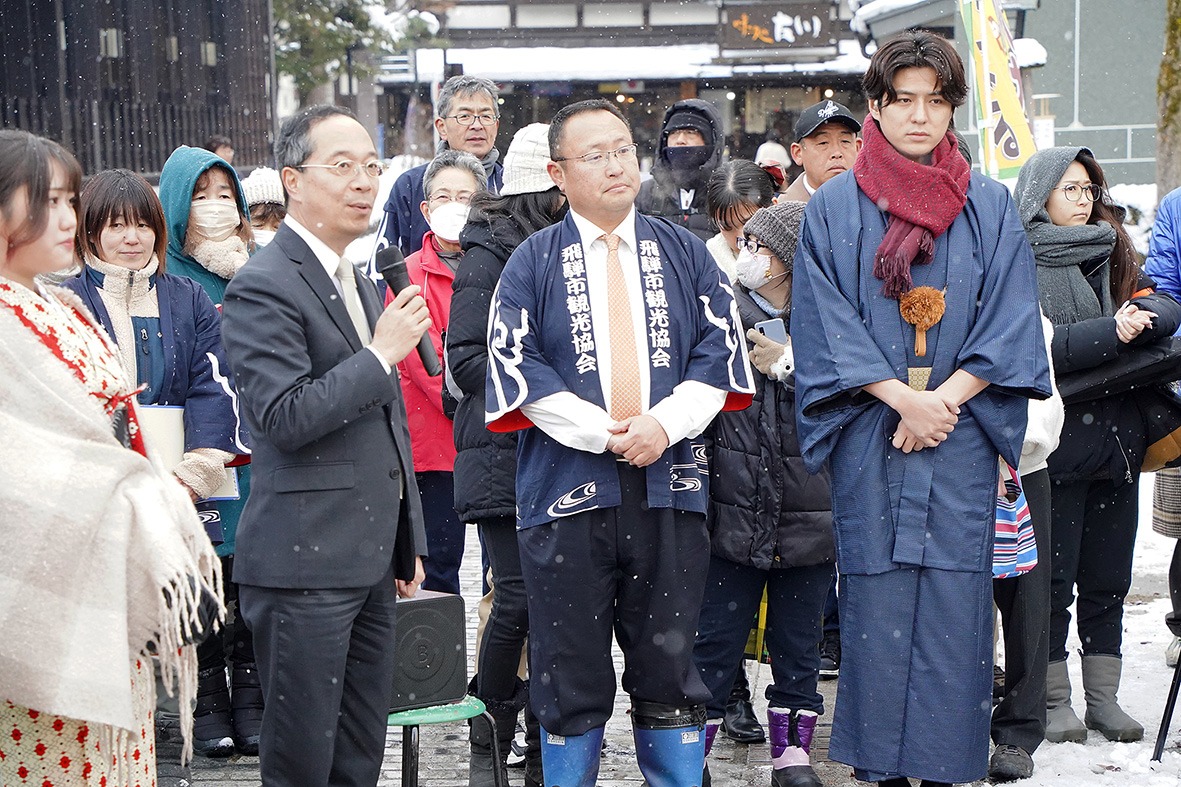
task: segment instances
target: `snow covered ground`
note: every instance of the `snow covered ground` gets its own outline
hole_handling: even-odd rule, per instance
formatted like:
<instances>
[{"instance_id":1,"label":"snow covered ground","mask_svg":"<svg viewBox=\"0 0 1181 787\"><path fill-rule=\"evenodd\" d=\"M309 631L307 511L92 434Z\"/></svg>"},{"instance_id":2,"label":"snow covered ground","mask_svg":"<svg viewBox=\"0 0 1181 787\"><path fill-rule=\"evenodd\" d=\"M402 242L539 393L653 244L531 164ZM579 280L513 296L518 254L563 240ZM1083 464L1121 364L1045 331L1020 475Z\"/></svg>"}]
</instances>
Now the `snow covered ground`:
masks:
<instances>
[{"instance_id":1,"label":"snow covered ground","mask_svg":"<svg viewBox=\"0 0 1181 787\"><path fill-rule=\"evenodd\" d=\"M1111 743L1092 730L1086 744L1043 744L1035 754L1035 773L1033 779L1017 783L1024 787L1066 787L1119 785L1123 787L1177 787L1181 782L1181 708L1174 717L1162 762L1150 762L1173 670L1166 668L1163 655L1171 636L1163 621L1169 609L1166 579L1175 541L1155 534L1151 528L1153 475L1147 474L1141 478L1140 524L1135 552L1133 588L1125 607L1124 672L1119 698L1123 708L1146 727L1145 739L1138 743ZM1068 648L1073 690L1073 705L1080 719L1085 711L1078 653L1080 644L1073 633Z\"/></svg>"}]
</instances>

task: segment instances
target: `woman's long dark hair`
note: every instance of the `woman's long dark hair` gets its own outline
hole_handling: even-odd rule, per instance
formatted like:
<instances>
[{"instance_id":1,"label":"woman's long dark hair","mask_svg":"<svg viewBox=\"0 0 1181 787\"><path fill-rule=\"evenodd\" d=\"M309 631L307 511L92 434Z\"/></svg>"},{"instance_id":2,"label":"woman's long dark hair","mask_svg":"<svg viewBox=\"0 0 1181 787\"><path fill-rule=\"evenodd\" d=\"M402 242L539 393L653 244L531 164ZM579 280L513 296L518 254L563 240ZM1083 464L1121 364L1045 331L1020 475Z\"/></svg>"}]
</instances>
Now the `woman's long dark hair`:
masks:
<instances>
[{"instance_id":1,"label":"woman's long dark hair","mask_svg":"<svg viewBox=\"0 0 1181 787\"><path fill-rule=\"evenodd\" d=\"M1116 306L1130 299L1136 290L1140 271L1140 259L1124 226L1124 210L1110 201L1104 174L1096 159L1084 149L1076 156L1076 160L1083 165L1092 183L1100 186L1102 190L1101 198L1093 204L1088 224L1106 221L1116 230L1116 243L1110 258L1110 278L1111 296Z\"/></svg>"},{"instance_id":2,"label":"woman's long dark hair","mask_svg":"<svg viewBox=\"0 0 1181 787\"><path fill-rule=\"evenodd\" d=\"M557 222L563 218L566 212L566 206L556 185L546 191L509 195L497 195L487 191L477 192L470 201L471 218L487 220L494 228L500 222L508 221L518 226L526 237Z\"/></svg>"}]
</instances>

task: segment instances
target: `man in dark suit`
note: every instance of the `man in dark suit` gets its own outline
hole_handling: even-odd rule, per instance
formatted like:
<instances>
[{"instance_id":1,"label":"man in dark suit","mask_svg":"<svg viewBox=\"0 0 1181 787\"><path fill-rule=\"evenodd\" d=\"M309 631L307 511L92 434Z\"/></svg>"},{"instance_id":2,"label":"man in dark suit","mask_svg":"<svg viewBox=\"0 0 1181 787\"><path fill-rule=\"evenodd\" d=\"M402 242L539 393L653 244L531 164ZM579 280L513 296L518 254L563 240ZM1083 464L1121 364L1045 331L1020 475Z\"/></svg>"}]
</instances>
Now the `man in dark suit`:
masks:
<instances>
[{"instance_id":1,"label":"man in dark suit","mask_svg":"<svg viewBox=\"0 0 1181 787\"><path fill-rule=\"evenodd\" d=\"M240 586L240 611L254 635L265 704L260 750L264 785L375 785L379 776L395 662L393 634L395 595L411 596L421 581L425 539L402 398L391 369L415 347L430 321L417 287L406 288L383 313L374 287L342 257L346 245L366 231L381 168L369 134L346 109L317 105L285 121L274 146L288 202L288 215L272 242L233 277L223 300L225 345L254 443L254 483L239 526L234 579Z\"/></svg>"}]
</instances>

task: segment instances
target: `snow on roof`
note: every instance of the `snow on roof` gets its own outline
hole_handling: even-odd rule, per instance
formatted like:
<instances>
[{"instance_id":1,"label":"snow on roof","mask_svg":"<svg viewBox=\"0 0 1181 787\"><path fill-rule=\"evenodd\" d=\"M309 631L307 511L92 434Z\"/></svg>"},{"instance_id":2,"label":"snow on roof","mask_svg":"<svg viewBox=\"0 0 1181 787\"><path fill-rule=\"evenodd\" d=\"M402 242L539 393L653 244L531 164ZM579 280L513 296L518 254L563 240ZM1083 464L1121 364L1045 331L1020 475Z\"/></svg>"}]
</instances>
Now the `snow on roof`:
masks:
<instances>
[{"instance_id":1,"label":"snow on roof","mask_svg":"<svg viewBox=\"0 0 1181 787\"><path fill-rule=\"evenodd\" d=\"M870 35L869 25L880 18L892 15L905 10L927 4L930 0L850 0L851 9L855 12L851 21L851 26L854 31L863 35Z\"/></svg>"},{"instance_id":2,"label":"snow on roof","mask_svg":"<svg viewBox=\"0 0 1181 787\"><path fill-rule=\"evenodd\" d=\"M1047 60L1047 50L1034 38L1018 38L1013 41L1014 51L1019 68L1026 68L1044 66Z\"/></svg>"},{"instance_id":3,"label":"snow on roof","mask_svg":"<svg viewBox=\"0 0 1181 787\"><path fill-rule=\"evenodd\" d=\"M685 45L654 47L589 47L575 48L541 47L467 49L451 49L446 51L447 64L462 64L465 74L481 76L501 82L607 81L726 78L739 74L762 73L862 74L869 64L855 40L838 41L838 54L831 59L776 63L714 62L720 55L716 44ZM421 80L440 80L443 73L442 50L418 50L418 75ZM409 79L408 75L404 77L385 77L382 81Z\"/></svg>"}]
</instances>

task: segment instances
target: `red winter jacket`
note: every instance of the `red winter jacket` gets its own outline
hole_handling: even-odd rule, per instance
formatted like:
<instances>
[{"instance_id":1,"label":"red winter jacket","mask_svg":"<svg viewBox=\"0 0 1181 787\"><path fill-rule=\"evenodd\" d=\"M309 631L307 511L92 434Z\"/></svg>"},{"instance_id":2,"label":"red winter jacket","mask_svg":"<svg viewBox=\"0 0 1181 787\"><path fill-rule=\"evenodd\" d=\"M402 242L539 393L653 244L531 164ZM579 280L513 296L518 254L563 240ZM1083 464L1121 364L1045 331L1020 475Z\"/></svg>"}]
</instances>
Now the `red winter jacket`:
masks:
<instances>
[{"instance_id":1,"label":"red winter jacket","mask_svg":"<svg viewBox=\"0 0 1181 787\"><path fill-rule=\"evenodd\" d=\"M452 472L456 455L453 436L453 422L444 415L442 408L442 393L443 375L432 377L427 374L416 351L412 351L398 366L407 414L415 472L434 471ZM454 275L448 265L437 256L438 247L432 231L424 235L424 247L405 259L410 282L420 286L432 321L428 333L442 364L442 335L448 324ZM392 292L387 291L386 306L393 300Z\"/></svg>"}]
</instances>

